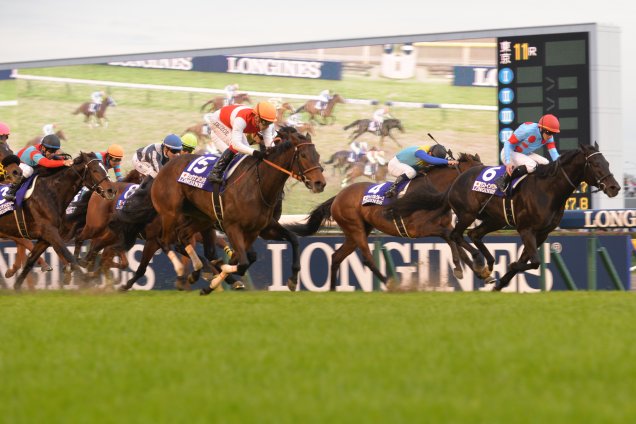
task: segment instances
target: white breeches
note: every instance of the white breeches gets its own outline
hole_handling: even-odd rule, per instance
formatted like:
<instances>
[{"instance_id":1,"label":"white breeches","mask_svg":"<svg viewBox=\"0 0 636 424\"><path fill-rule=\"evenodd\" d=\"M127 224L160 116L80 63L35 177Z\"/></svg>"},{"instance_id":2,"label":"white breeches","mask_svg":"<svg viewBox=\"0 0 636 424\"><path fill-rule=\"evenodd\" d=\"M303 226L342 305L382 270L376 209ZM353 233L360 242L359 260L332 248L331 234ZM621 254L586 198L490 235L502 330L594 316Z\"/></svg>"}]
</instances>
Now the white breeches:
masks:
<instances>
[{"instance_id":1,"label":"white breeches","mask_svg":"<svg viewBox=\"0 0 636 424\"><path fill-rule=\"evenodd\" d=\"M34 171L32 167L27 164L23 163L20 163L19 167L22 169L23 177L26 178L30 177L33 173Z\"/></svg>"},{"instance_id":2,"label":"white breeches","mask_svg":"<svg viewBox=\"0 0 636 424\"><path fill-rule=\"evenodd\" d=\"M395 177L399 177L400 175L405 174L409 179L413 179L416 175L416 170L412 167L406 164L402 163L395 157L388 162L388 168L389 174Z\"/></svg>"},{"instance_id":3,"label":"white breeches","mask_svg":"<svg viewBox=\"0 0 636 424\"><path fill-rule=\"evenodd\" d=\"M135 169L143 175L145 176L149 175L155 179L158 173L154 169L151 164L148 163L143 161L139 160L135 154L132 159L132 162Z\"/></svg>"},{"instance_id":4,"label":"white breeches","mask_svg":"<svg viewBox=\"0 0 636 424\"><path fill-rule=\"evenodd\" d=\"M549 160L535 153L525 154L513 151L510 155L511 160L510 163L517 167L522 165L526 166L528 173L532 173L536 170L537 164L546 165L544 164L549 164ZM504 162L504 153L503 148L500 155L502 162Z\"/></svg>"}]
</instances>

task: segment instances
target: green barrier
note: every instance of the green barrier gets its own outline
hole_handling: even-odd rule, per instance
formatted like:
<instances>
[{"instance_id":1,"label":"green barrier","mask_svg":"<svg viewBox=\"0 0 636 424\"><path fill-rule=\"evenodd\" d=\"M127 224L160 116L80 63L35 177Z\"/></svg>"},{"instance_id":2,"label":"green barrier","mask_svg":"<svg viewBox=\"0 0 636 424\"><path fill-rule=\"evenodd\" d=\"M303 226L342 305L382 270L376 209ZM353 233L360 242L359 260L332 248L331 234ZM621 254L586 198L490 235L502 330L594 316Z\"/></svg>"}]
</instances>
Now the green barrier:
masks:
<instances>
[{"instance_id":1,"label":"green barrier","mask_svg":"<svg viewBox=\"0 0 636 424\"><path fill-rule=\"evenodd\" d=\"M596 270L597 268L596 257L597 237L588 237L587 240L587 261L588 283L588 290L597 290L597 274Z\"/></svg>"},{"instance_id":2,"label":"green barrier","mask_svg":"<svg viewBox=\"0 0 636 424\"><path fill-rule=\"evenodd\" d=\"M606 269L614 285L617 290L625 291L625 288L613 264L605 247L601 247L597 250L600 255Z\"/></svg>"},{"instance_id":3,"label":"green barrier","mask_svg":"<svg viewBox=\"0 0 636 424\"><path fill-rule=\"evenodd\" d=\"M556 250L551 250L551 256L562 276L567 285L570 290L574 291L578 290L578 289L564 261L559 252L555 251Z\"/></svg>"}]
</instances>

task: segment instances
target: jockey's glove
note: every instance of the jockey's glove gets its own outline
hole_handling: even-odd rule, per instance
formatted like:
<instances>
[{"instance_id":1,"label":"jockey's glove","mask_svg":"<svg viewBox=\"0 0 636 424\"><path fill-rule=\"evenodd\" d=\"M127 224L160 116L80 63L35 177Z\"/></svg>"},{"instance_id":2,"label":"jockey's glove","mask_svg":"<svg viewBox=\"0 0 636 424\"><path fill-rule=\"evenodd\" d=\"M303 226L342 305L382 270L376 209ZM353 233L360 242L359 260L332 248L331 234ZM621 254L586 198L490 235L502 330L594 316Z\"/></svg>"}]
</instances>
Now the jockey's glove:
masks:
<instances>
[{"instance_id":1,"label":"jockey's glove","mask_svg":"<svg viewBox=\"0 0 636 424\"><path fill-rule=\"evenodd\" d=\"M258 150L255 150L252 152L252 156L256 158L258 160L263 160L265 156L265 155L262 151Z\"/></svg>"}]
</instances>

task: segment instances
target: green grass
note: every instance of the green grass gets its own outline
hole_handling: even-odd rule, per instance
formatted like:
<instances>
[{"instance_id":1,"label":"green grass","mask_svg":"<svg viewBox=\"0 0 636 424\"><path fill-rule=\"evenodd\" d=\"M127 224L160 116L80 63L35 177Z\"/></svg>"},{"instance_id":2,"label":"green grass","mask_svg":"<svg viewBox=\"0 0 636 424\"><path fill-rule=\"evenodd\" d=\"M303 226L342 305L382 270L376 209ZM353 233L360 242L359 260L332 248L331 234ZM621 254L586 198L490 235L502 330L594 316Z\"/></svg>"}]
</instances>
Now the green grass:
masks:
<instances>
[{"instance_id":1,"label":"green grass","mask_svg":"<svg viewBox=\"0 0 636 424\"><path fill-rule=\"evenodd\" d=\"M633 385L636 375L636 347L632 341L636 327L634 297L629 293L550 293L530 295L479 293L334 293L218 293L203 299L194 293L137 292L126 295L102 295L62 292L42 292L22 294L0 293L0 414L5 422L142 422L507 422L633 422L636 418Z\"/></svg>"}]
</instances>

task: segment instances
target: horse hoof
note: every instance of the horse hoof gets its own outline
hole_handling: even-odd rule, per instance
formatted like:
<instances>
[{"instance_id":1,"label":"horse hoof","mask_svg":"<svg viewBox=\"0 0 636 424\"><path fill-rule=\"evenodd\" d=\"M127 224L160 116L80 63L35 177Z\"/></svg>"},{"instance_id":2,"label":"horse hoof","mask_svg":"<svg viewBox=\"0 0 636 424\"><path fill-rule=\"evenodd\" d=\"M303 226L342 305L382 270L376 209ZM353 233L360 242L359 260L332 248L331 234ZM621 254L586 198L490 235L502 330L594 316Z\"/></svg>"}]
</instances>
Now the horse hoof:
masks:
<instances>
[{"instance_id":1,"label":"horse hoof","mask_svg":"<svg viewBox=\"0 0 636 424\"><path fill-rule=\"evenodd\" d=\"M17 271L18 270L8 269L7 270L5 273L5 278L10 278L14 276Z\"/></svg>"},{"instance_id":2,"label":"horse hoof","mask_svg":"<svg viewBox=\"0 0 636 424\"><path fill-rule=\"evenodd\" d=\"M292 280L293 279L288 279L287 282L287 286L290 291L292 291L292 292L297 290L297 282Z\"/></svg>"},{"instance_id":3,"label":"horse hoof","mask_svg":"<svg viewBox=\"0 0 636 424\"><path fill-rule=\"evenodd\" d=\"M42 272L49 272L53 270L53 268L49 265L47 264L46 266L42 266L41 269Z\"/></svg>"},{"instance_id":4,"label":"horse hoof","mask_svg":"<svg viewBox=\"0 0 636 424\"><path fill-rule=\"evenodd\" d=\"M209 295L214 290L209 287L205 287L201 289L199 294L202 296Z\"/></svg>"},{"instance_id":5,"label":"horse hoof","mask_svg":"<svg viewBox=\"0 0 636 424\"><path fill-rule=\"evenodd\" d=\"M494 278L491 274L484 279L484 284L492 284L497 282L497 280L498 279Z\"/></svg>"},{"instance_id":6,"label":"horse hoof","mask_svg":"<svg viewBox=\"0 0 636 424\"><path fill-rule=\"evenodd\" d=\"M245 285L240 281L237 281L233 283L231 287L234 290L243 290L245 289Z\"/></svg>"},{"instance_id":7,"label":"horse hoof","mask_svg":"<svg viewBox=\"0 0 636 424\"><path fill-rule=\"evenodd\" d=\"M463 270L461 269L455 269L454 268L453 273L455 277L455 278L459 279L463 279Z\"/></svg>"}]
</instances>

